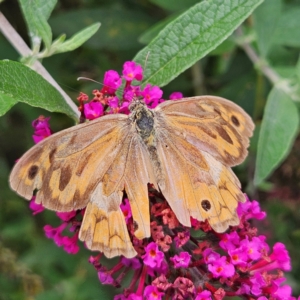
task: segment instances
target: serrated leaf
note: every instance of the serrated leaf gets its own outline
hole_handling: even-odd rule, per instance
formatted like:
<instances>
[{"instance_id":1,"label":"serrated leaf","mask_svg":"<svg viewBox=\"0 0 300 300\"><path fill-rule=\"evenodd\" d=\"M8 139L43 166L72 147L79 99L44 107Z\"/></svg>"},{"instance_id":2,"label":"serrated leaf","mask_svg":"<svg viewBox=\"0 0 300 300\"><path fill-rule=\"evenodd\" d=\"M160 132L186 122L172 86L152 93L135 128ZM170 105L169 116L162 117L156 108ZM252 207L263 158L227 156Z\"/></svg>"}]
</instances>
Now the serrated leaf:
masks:
<instances>
[{"instance_id":1,"label":"serrated leaf","mask_svg":"<svg viewBox=\"0 0 300 300\"><path fill-rule=\"evenodd\" d=\"M96 23L80 31L69 39L58 46L55 52L55 53L59 53L71 51L77 48L87 41L91 37L97 32L101 24L100 23Z\"/></svg>"},{"instance_id":2,"label":"serrated leaf","mask_svg":"<svg viewBox=\"0 0 300 300\"><path fill-rule=\"evenodd\" d=\"M76 120L77 116L67 104L64 99L58 91L40 75L26 66L20 63L12 61L0 61L0 91L3 95L12 99L17 102L23 102L33 106L42 108L52 112L59 112L64 113Z\"/></svg>"},{"instance_id":3,"label":"serrated leaf","mask_svg":"<svg viewBox=\"0 0 300 300\"><path fill-rule=\"evenodd\" d=\"M279 89L274 87L269 95L265 109L258 143L258 150L257 154L255 176L254 181L255 185L258 185L271 174L274 169L279 166L279 165L289 153L298 132L299 120L299 114L296 106L289 96Z\"/></svg>"},{"instance_id":4,"label":"serrated leaf","mask_svg":"<svg viewBox=\"0 0 300 300\"><path fill-rule=\"evenodd\" d=\"M0 93L0 116L4 115L7 111L9 111L11 107L15 105L18 101L15 99L4 94Z\"/></svg>"},{"instance_id":5,"label":"serrated leaf","mask_svg":"<svg viewBox=\"0 0 300 300\"><path fill-rule=\"evenodd\" d=\"M214 49L232 33L237 27L263 0L208 0L198 4L188 10L172 22L168 24L150 44L139 52L133 60L144 66L146 56L150 53L147 63L147 68L144 73L144 83L149 82L155 85L163 86L165 85L201 58Z\"/></svg>"},{"instance_id":6,"label":"serrated leaf","mask_svg":"<svg viewBox=\"0 0 300 300\"><path fill-rule=\"evenodd\" d=\"M52 40L52 32L50 27L47 21L47 17L49 13L49 7L39 7L40 4L45 2L40 2L40 0L30 0L32 1L24 0L19 0L22 11L28 27L29 35L31 39L32 45L33 48L40 43L40 39L42 39L45 45L46 49L50 49L51 44Z\"/></svg>"},{"instance_id":7,"label":"serrated leaf","mask_svg":"<svg viewBox=\"0 0 300 300\"><path fill-rule=\"evenodd\" d=\"M263 57L266 57L269 49L272 43L274 35L273 34L275 30L279 20L280 16L281 16L282 4L281 0L265 0L255 11L253 15L254 17L254 28L256 32L258 46L260 53Z\"/></svg>"},{"instance_id":8,"label":"serrated leaf","mask_svg":"<svg viewBox=\"0 0 300 300\"><path fill-rule=\"evenodd\" d=\"M76 11L72 11L51 17L49 21L55 34L66 33L69 37L83 28L96 22L101 22L101 30L85 43L85 46L97 49L114 49L121 50L141 47L137 40L138 36L154 23L154 19L145 13L138 11L129 10L124 8L121 9L113 7L112 8L84 9Z\"/></svg>"}]
</instances>

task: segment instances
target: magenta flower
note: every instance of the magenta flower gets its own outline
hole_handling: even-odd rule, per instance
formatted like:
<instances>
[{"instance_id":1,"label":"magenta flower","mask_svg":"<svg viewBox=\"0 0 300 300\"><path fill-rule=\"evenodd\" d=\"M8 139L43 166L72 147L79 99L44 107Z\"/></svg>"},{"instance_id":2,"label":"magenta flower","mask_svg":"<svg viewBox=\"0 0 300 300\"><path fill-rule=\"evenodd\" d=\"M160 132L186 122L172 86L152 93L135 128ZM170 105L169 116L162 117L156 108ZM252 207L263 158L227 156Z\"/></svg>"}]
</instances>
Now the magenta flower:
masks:
<instances>
[{"instance_id":1,"label":"magenta flower","mask_svg":"<svg viewBox=\"0 0 300 300\"><path fill-rule=\"evenodd\" d=\"M101 283L105 285L115 285L115 280L110 273L105 267L101 267L98 272L98 278Z\"/></svg>"},{"instance_id":2,"label":"magenta flower","mask_svg":"<svg viewBox=\"0 0 300 300\"><path fill-rule=\"evenodd\" d=\"M129 112L130 114L129 107L130 102L126 101L124 101L121 105L119 111L119 113L127 114L128 116Z\"/></svg>"},{"instance_id":3,"label":"magenta flower","mask_svg":"<svg viewBox=\"0 0 300 300\"><path fill-rule=\"evenodd\" d=\"M117 96L115 96L108 100L108 105L114 110L118 108L119 106L119 100Z\"/></svg>"},{"instance_id":4,"label":"magenta flower","mask_svg":"<svg viewBox=\"0 0 300 300\"><path fill-rule=\"evenodd\" d=\"M51 135L52 134L51 131L49 123L50 117L47 118L43 116L40 116L40 117L32 122L32 125L34 129L33 139L36 144L38 143L45 138Z\"/></svg>"},{"instance_id":5,"label":"magenta flower","mask_svg":"<svg viewBox=\"0 0 300 300\"><path fill-rule=\"evenodd\" d=\"M166 275L168 273L169 269L169 265L163 260L160 265L156 265L155 267L148 267L147 272L147 274L151 276L151 277L155 277L158 275L156 274Z\"/></svg>"},{"instance_id":6,"label":"magenta flower","mask_svg":"<svg viewBox=\"0 0 300 300\"><path fill-rule=\"evenodd\" d=\"M103 84L104 82L104 88L102 92L104 92L110 94L114 94L119 87L121 86L122 82L122 80L120 76L117 72L113 70L108 70L110 71L105 72L104 77Z\"/></svg>"},{"instance_id":7,"label":"magenta flower","mask_svg":"<svg viewBox=\"0 0 300 300\"><path fill-rule=\"evenodd\" d=\"M285 279L286 278L280 278L276 280L275 279L272 283L271 290L271 295L276 299L281 300L286 299L290 300L291 298L292 291L291 287L287 285L283 286L280 286L283 281L284 283Z\"/></svg>"},{"instance_id":8,"label":"magenta flower","mask_svg":"<svg viewBox=\"0 0 300 300\"><path fill-rule=\"evenodd\" d=\"M127 197L124 201L124 205L123 203L121 203L120 207L124 215L126 223L128 224L128 221L132 216L131 208L129 202L128 198Z\"/></svg>"},{"instance_id":9,"label":"magenta flower","mask_svg":"<svg viewBox=\"0 0 300 300\"><path fill-rule=\"evenodd\" d=\"M61 233L66 228L68 224L66 223L62 223L59 227L55 228L50 225L45 225L44 228L45 233L47 237L53 239L54 241L59 247L63 245L62 240L63 237Z\"/></svg>"},{"instance_id":10,"label":"magenta flower","mask_svg":"<svg viewBox=\"0 0 300 300\"><path fill-rule=\"evenodd\" d=\"M228 278L234 275L235 271L235 269L233 265L231 263L227 262L227 260L225 256L223 256L217 260L213 261L213 262L208 264L208 270L212 273L214 278L216 278L223 277Z\"/></svg>"},{"instance_id":11,"label":"magenta flower","mask_svg":"<svg viewBox=\"0 0 300 300\"><path fill-rule=\"evenodd\" d=\"M157 86L151 86L151 84L147 84L144 89L145 90L141 91L141 94L144 98L146 104L152 108L155 108L159 102L159 101L161 98L163 93L161 89Z\"/></svg>"},{"instance_id":12,"label":"magenta flower","mask_svg":"<svg viewBox=\"0 0 300 300\"><path fill-rule=\"evenodd\" d=\"M252 265L250 269L251 269L251 274L255 274L259 272L263 272L270 271L278 269L283 269L281 270L287 271L291 270L290 259L289 255L283 243L276 243L273 248L273 253L270 255L269 260L263 259Z\"/></svg>"},{"instance_id":13,"label":"magenta flower","mask_svg":"<svg viewBox=\"0 0 300 300\"><path fill-rule=\"evenodd\" d=\"M114 298L114 300L143 300L143 297L139 295L136 294L136 293L132 293L127 296L121 295L116 295Z\"/></svg>"},{"instance_id":14,"label":"magenta flower","mask_svg":"<svg viewBox=\"0 0 300 300\"><path fill-rule=\"evenodd\" d=\"M273 247L273 252L270 256L270 259L277 262L277 268L281 269L285 271L290 271L291 269L290 258L287 250L284 244L277 242Z\"/></svg>"},{"instance_id":15,"label":"magenta flower","mask_svg":"<svg viewBox=\"0 0 300 300\"><path fill-rule=\"evenodd\" d=\"M31 214L35 215L43 211L44 211L45 208L44 207L42 204L37 204L35 201L36 197L34 195L30 201L29 208L34 212Z\"/></svg>"},{"instance_id":16,"label":"magenta flower","mask_svg":"<svg viewBox=\"0 0 300 300\"><path fill-rule=\"evenodd\" d=\"M138 98L141 97L141 91L140 86L129 86L125 88L124 92L124 96L123 96L126 101L131 102L134 98Z\"/></svg>"},{"instance_id":17,"label":"magenta flower","mask_svg":"<svg viewBox=\"0 0 300 300\"><path fill-rule=\"evenodd\" d=\"M232 260L230 260L233 265L236 265L244 267L247 266L248 257L246 251L245 253L245 249L242 247L237 248L232 250L229 250L228 253L231 259Z\"/></svg>"},{"instance_id":18,"label":"magenta flower","mask_svg":"<svg viewBox=\"0 0 300 300\"><path fill-rule=\"evenodd\" d=\"M197 294L196 298L194 299L197 300L212 300L211 296L212 296L210 291L206 290L203 291Z\"/></svg>"},{"instance_id":19,"label":"magenta flower","mask_svg":"<svg viewBox=\"0 0 300 300\"><path fill-rule=\"evenodd\" d=\"M84 104L84 114L87 119L92 120L97 118L103 115L104 111L102 104L98 101L91 101L91 102Z\"/></svg>"},{"instance_id":20,"label":"magenta flower","mask_svg":"<svg viewBox=\"0 0 300 300\"><path fill-rule=\"evenodd\" d=\"M220 242L219 243L220 247L225 250L232 250L237 248L240 244L240 238L237 232L235 231L232 232L223 234Z\"/></svg>"},{"instance_id":21,"label":"magenta flower","mask_svg":"<svg viewBox=\"0 0 300 300\"><path fill-rule=\"evenodd\" d=\"M70 221L72 219L76 216L76 211L72 211L70 212L56 212L56 215L62 220L66 222Z\"/></svg>"},{"instance_id":22,"label":"magenta flower","mask_svg":"<svg viewBox=\"0 0 300 300\"><path fill-rule=\"evenodd\" d=\"M121 257L121 261L124 266L132 268L133 270L137 270L137 269L141 268L141 264L140 260L139 260L136 258L128 259L124 257Z\"/></svg>"},{"instance_id":23,"label":"magenta flower","mask_svg":"<svg viewBox=\"0 0 300 300\"><path fill-rule=\"evenodd\" d=\"M144 292L144 299L151 300L161 300L164 295L164 293L159 291L157 287L156 286L148 285L150 286L146 286Z\"/></svg>"},{"instance_id":24,"label":"magenta flower","mask_svg":"<svg viewBox=\"0 0 300 300\"><path fill-rule=\"evenodd\" d=\"M78 233L77 233L72 237L64 236L61 241L63 248L67 253L72 254L76 254L79 250L79 246L77 245L78 239Z\"/></svg>"},{"instance_id":25,"label":"magenta flower","mask_svg":"<svg viewBox=\"0 0 300 300\"><path fill-rule=\"evenodd\" d=\"M205 261L207 264L212 263L213 263L218 260L219 260L221 256L220 255L220 254L214 251L210 248L208 248L203 251L203 257Z\"/></svg>"},{"instance_id":26,"label":"magenta flower","mask_svg":"<svg viewBox=\"0 0 300 300\"><path fill-rule=\"evenodd\" d=\"M63 236L62 232L68 227L69 223L73 223L73 221L75 218L77 214L76 212L70 212L68 213L57 213L60 219L65 221L61 224L61 225L56 228L55 228L50 225L45 225L44 228L45 233L47 237L53 239L57 246L62 247L63 247L64 251L68 252L70 254L76 254L79 250L79 246L77 245L78 239L78 228L75 226L70 227L68 231L75 231L75 233L72 237L64 236Z\"/></svg>"},{"instance_id":27,"label":"magenta flower","mask_svg":"<svg viewBox=\"0 0 300 300\"><path fill-rule=\"evenodd\" d=\"M141 66L132 61L128 61L124 63L123 68L123 75L125 79L125 80L130 82L135 79L139 81L141 81L143 78L143 70Z\"/></svg>"},{"instance_id":28,"label":"magenta flower","mask_svg":"<svg viewBox=\"0 0 300 300\"><path fill-rule=\"evenodd\" d=\"M253 237L251 241L250 242L248 237L245 237L247 238L241 241L241 245L250 260L256 260L261 258L263 252L268 252L268 247L264 241L264 237L258 238L260 237Z\"/></svg>"},{"instance_id":29,"label":"magenta flower","mask_svg":"<svg viewBox=\"0 0 300 300\"><path fill-rule=\"evenodd\" d=\"M164 253L158 250L158 246L157 244L152 242L153 243L149 243L147 247L145 249L146 253L142 257L145 265L146 265L152 268L159 267L160 267L164 257Z\"/></svg>"},{"instance_id":30,"label":"magenta flower","mask_svg":"<svg viewBox=\"0 0 300 300\"><path fill-rule=\"evenodd\" d=\"M237 215L238 213L239 217L244 216L245 219L247 220L251 218L254 218L260 220L264 219L266 217L266 213L261 211L260 208L259 204L258 202L254 200L254 201L247 201L243 203L239 203L237 210ZM246 196L247 200L248 200L247 195Z\"/></svg>"},{"instance_id":31,"label":"magenta flower","mask_svg":"<svg viewBox=\"0 0 300 300\"><path fill-rule=\"evenodd\" d=\"M100 253L96 256L90 256L88 260L88 262L94 265L96 269L97 268L100 268L99 260L100 260L103 254L101 253Z\"/></svg>"},{"instance_id":32,"label":"magenta flower","mask_svg":"<svg viewBox=\"0 0 300 300\"><path fill-rule=\"evenodd\" d=\"M262 293L262 288L266 286L266 282L264 278L261 273L257 273L252 277L250 278L251 288L251 293L256 296L260 296Z\"/></svg>"},{"instance_id":33,"label":"magenta flower","mask_svg":"<svg viewBox=\"0 0 300 300\"><path fill-rule=\"evenodd\" d=\"M120 100L115 96L108 101L108 105L109 105L111 109L110 113L119 113L128 114L130 113L129 108L129 102L125 100L123 101L121 105L120 104Z\"/></svg>"},{"instance_id":34,"label":"magenta flower","mask_svg":"<svg viewBox=\"0 0 300 300\"><path fill-rule=\"evenodd\" d=\"M183 98L183 94L180 92L174 92L170 94L169 99L172 100L182 99Z\"/></svg>"},{"instance_id":35,"label":"magenta flower","mask_svg":"<svg viewBox=\"0 0 300 300\"><path fill-rule=\"evenodd\" d=\"M170 258L170 259L173 263L175 268L179 268L183 267L184 268L188 267L189 263L190 263L191 255L187 252L180 252L180 254Z\"/></svg>"}]
</instances>

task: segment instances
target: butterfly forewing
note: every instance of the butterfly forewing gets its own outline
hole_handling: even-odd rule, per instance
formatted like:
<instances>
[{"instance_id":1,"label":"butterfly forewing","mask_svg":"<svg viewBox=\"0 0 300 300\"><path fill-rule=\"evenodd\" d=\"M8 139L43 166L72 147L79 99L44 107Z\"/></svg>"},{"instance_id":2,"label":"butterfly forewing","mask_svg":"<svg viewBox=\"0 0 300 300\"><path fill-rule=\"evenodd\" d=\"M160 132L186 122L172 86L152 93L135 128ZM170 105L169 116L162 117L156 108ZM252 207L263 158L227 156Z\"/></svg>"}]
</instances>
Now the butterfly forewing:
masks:
<instances>
[{"instance_id":1,"label":"butterfly forewing","mask_svg":"<svg viewBox=\"0 0 300 300\"><path fill-rule=\"evenodd\" d=\"M89 199L87 196L101 179L101 175L105 172L105 166L112 164L114 157L121 148L123 140L129 132L128 127L128 117L124 115L114 115L104 119L99 119L93 122L78 125L48 137L25 153L16 164L10 176L10 182L12 189L27 199L31 199L34 191L37 191L36 203L41 203L48 208L61 211L68 211L85 207ZM99 164L103 166L100 173L97 172L99 168Z\"/></svg>"},{"instance_id":2,"label":"butterfly forewing","mask_svg":"<svg viewBox=\"0 0 300 300\"><path fill-rule=\"evenodd\" d=\"M176 101L167 101L158 106L155 110L158 112L157 119L161 120L158 128L167 127L178 136L180 136L188 142L196 147L200 151L208 152L225 165L232 166L239 164L244 160L247 154L247 148L249 144L249 138L253 133L254 125L250 117L238 106L230 101L219 97L207 96L187 98Z\"/></svg>"}]
</instances>

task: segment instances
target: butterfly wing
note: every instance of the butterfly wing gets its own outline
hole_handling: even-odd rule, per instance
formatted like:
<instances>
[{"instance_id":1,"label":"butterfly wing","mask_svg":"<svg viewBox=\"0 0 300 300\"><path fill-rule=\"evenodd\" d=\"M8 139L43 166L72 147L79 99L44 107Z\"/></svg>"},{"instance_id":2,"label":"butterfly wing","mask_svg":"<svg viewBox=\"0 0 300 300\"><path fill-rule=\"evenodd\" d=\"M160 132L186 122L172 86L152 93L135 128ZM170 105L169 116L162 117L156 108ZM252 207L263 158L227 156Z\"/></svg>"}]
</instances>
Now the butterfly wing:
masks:
<instances>
[{"instance_id":1,"label":"butterfly wing","mask_svg":"<svg viewBox=\"0 0 300 300\"><path fill-rule=\"evenodd\" d=\"M29 200L33 196L34 191L38 191L36 195L36 202L41 203L47 208L58 211L68 211L80 209L86 206L89 200L88 196L103 176L106 170L122 147L121 146L128 135L128 117L121 115L112 115L87 123L75 126L52 135L34 146L21 157L12 170L10 177L10 187L23 197Z\"/></svg>"},{"instance_id":2,"label":"butterfly wing","mask_svg":"<svg viewBox=\"0 0 300 300\"><path fill-rule=\"evenodd\" d=\"M159 105L156 109L158 116L163 115L163 122L176 134L183 137L188 143L194 146L199 150L209 153L225 165L230 166L234 166L239 164L244 160L247 155L247 148L249 144L249 137L251 137L254 129L254 125L251 119L242 108L230 101L220 97L210 96L202 96L198 97L193 97L175 101L166 101Z\"/></svg>"},{"instance_id":3,"label":"butterfly wing","mask_svg":"<svg viewBox=\"0 0 300 300\"><path fill-rule=\"evenodd\" d=\"M222 98L209 96L182 99L184 100L165 102L155 109L157 124L156 128L157 150L161 165L164 180L158 183L161 190L179 220L183 225L190 226L190 217L203 221L207 219L211 226L218 232L223 232L231 225L237 225L239 220L236 214L237 202L246 200L240 189L240 182L229 167L241 163L247 155L247 148L254 126L249 116L238 106Z\"/></svg>"},{"instance_id":4,"label":"butterfly wing","mask_svg":"<svg viewBox=\"0 0 300 300\"><path fill-rule=\"evenodd\" d=\"M133 257L136 253L131 243L122 211L120 207L124 188L131 197L133 216L137 224L137 233L140 238L150 235L149 228L149 203L147 195L147 182L154 181L149 160L143 148L139 144L139 138L133 128L132 123L126 115L117 114L103 117L88 123L78 125L53 135L44 140L26 152L16 164L10 176L10 182L12 189L28 200L32 198L33 193L36 192L36 202L41 203L47 208L57 211L69 211L87 207L79 235L80 239L84 241L90 249L102 251L108 257L122 254L128 257ZM133 172L141 176L141 184L133 182L130 178ZM141 195L142 202L137 203L137 194Z\"/></svg>"}]
</instances>

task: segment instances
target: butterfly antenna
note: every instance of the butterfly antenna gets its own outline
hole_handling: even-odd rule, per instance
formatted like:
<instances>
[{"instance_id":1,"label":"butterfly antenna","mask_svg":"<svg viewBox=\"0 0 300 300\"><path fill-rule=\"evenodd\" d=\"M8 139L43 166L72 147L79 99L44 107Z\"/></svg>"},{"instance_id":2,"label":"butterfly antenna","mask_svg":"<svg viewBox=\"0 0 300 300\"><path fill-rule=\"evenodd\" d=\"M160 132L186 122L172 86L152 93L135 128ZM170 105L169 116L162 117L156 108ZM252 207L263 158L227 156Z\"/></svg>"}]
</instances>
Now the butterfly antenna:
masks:
<instances>
[{"instance_id":1,"label":"butterfly antenna","mask_svg":"<svg viewBox=\"0 0 300 300\"><path fill-rule=\"evenodd\" d=\"M84 77L79 77L78 76L77 81L81 80L85 80L94 82L99 84L105 86L103 83L96 81L90 78Z\"/></svg>"}]
</instances>

